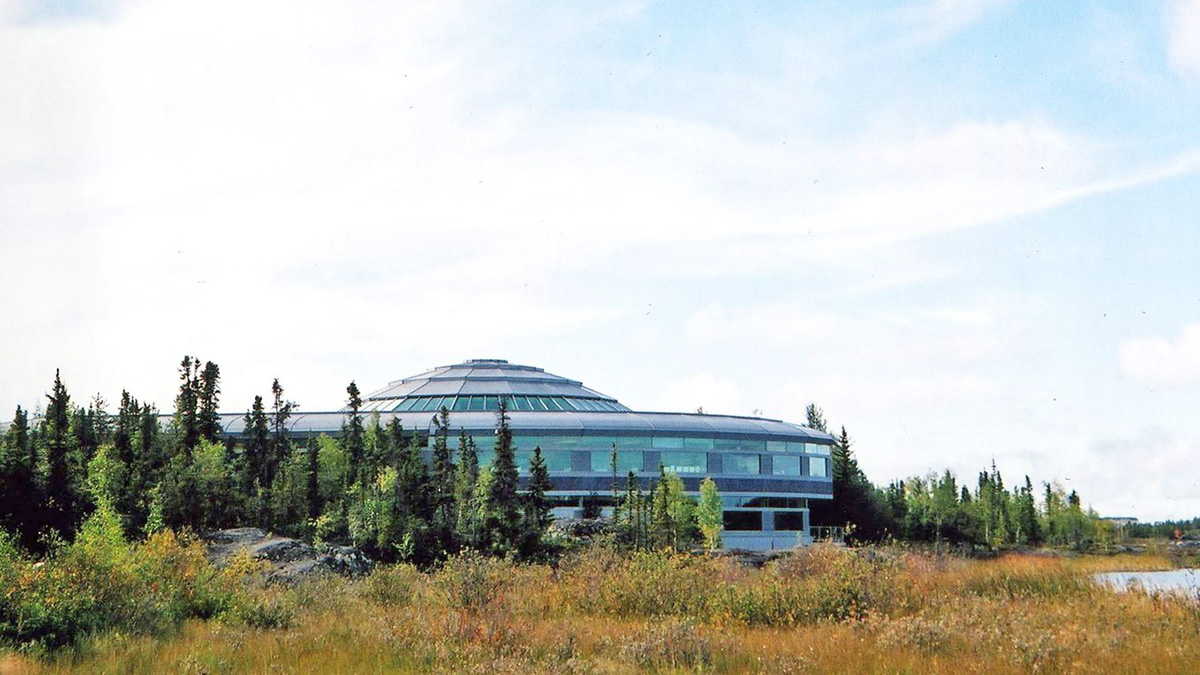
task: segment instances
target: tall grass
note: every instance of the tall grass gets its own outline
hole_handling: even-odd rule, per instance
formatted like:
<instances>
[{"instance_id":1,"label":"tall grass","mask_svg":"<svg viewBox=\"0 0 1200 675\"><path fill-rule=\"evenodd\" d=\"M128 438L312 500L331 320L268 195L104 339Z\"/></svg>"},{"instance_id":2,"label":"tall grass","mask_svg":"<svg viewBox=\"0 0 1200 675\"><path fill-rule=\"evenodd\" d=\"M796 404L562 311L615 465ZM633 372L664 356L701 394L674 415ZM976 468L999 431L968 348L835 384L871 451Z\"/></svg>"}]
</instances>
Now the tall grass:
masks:
<instances>
[{"instance_id":1,"label":"tall grass","mask_svg":"<svg viewBox=\"0 0 1200 675\"><path fill-rule=\"evenodd\" d=\"M746 672L777 673L840 672L1191 672L1200 659L1200 608L1196 602L1174 597L1115 593L1088 581L1090 573L1119 562L1015 555L982 562L899 550L810 547L784 557L761 569L744 568L731 560L660 554L621 555L600 547L579 552L552 568L462 554L429 574L406 565L384 566L365 579L318 578L287 590L258 587L253 569L218 574L194 557L193 544L159 541L163 551L196 564L162 563L163 569L189 570L193 590L211 583L224 590L215 596L182 594L174 632L148 631L135 622L118 623L70 646L29 659L10 651L4 667L53 672L409 672L501 673Z\"/></svg>"}]
</instances>

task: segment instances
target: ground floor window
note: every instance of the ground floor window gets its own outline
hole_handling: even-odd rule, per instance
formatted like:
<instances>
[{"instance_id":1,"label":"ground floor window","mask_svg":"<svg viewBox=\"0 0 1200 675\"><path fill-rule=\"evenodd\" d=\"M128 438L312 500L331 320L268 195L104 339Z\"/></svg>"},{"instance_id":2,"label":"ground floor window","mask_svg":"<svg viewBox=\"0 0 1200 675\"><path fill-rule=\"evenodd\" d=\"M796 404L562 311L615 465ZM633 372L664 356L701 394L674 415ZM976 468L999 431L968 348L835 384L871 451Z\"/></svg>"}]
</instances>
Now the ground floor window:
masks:
<instances>
[{"instance_id":1,"label":"ground floor window","mask_svg":"<svg viewBox=\"0 0 1200 675\"><path fill-rule=\"evenodd\" d=\"M758 511L724 511L723 516L725 530L730 531L762 531L762 514Z\"/></svg>"},{"instance_id":2,"label":"ground floor window","mask_svg":"<svg viewBox=\"0 0 1200 675\"><path fill-rule=\"evenodd\" d=\"M804 527L804 512L792 511L781 511L774 513L774 526L776 531L803 531Z\"/></svg>"}]
</instances>

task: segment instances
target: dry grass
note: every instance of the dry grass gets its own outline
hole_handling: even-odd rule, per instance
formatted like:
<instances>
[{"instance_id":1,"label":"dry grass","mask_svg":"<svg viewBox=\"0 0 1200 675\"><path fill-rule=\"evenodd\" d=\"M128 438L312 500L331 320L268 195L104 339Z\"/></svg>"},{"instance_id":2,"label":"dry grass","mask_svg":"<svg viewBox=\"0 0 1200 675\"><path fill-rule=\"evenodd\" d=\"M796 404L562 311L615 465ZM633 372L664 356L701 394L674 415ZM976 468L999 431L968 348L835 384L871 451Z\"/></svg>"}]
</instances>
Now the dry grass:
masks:
<instances>
[{"instance_id":1,"label":"dry grass","mask_svg":"<svg viewBox=\"0 0 1200 675\"><path fill-rule=\"evenodd\" d=\"M0 670L18 672L181 672L185 673L272 672L592 673L659 672L795 673L840 672L871 673L1192 672L1200 661L1200 606L1194 599L1118 593L1091 584L1087 576L1097 570L1167 568L1164 557L1065 558L1019 554L983 562L880 549L851 551L814 546L760 570L742 568L726 560L648 555L625 558L602 549L589 550L554 569L471 557L457 558L430 575L402 565L383 569L363 581L325 579L279 593L275 601L292 612L285 628L261 628L247 622L189 620L175 634L159 636L106 633L47 662L0 655Z\"/></svg>"}]
</instances>

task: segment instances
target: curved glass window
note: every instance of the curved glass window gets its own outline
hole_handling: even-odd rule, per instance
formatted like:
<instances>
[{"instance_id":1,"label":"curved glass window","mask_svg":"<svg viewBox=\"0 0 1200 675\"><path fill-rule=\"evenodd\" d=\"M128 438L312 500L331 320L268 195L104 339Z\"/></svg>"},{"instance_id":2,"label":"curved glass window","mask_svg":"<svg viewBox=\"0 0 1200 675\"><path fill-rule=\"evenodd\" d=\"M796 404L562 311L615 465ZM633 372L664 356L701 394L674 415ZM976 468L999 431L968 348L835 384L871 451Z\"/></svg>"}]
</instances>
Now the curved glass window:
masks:
<instances>
[{"instance_id":1,"label":"curved glass window","mask_svg":"<svg viewBox=\"0 0 1200 675\"><path fill-rule=\"evenodd\" d=\"M695 474L707 472L707 454L702 452L661 452L660 461L666 471L678 474Z\"/></svg>"},{"instance_id":2,"label":"curved glass window","mask_svg":"<svg viewBox=\"0 0 1200 675\"><path fill-rule=\"evenodd\" d=\"M809 475L816 477L827 477L828 473L827 466L827 459L820 457L813 457L809 459Z\"/></svg>"},{"instance_id":3,"label":"curved glass window","mask_svg":"<svg viewBox=\"0 0 1200 675\"><path fill-rule=\"evenodd\" d=\"M760 473L760 459L758 455L729 454L722 457L724 473L731 474L756 474Z\"/></svg>"},{"instance_id":4,"label":"curved glass window","mask_svg":"<svg viewBox=\"0 0 1200 675\"><path fill-rule=\"evenodd\" d=\"M801 476L801 458L798 456L788 456L779 456L773 457L772 468L773 475L790 476Z\"/></svg>"},{"instance_id":5,"label":"curved glass window","mask_svg":"<svg viewBox=\"0 0 1200 675\"><path fill-rule=\"evenodd\" d=\"M406 398L394 404L392 400L368 401L363 410L386 409L396 412L406 412L435 411L444 405L451 411L498 411L501 398L507 401L509 410L522 411L622 411L618 405L596 399L554 396L480 395L469 395L465 396L418 396Z\"/></svg>"},{"instance_id":6,"label":"curved glass window","mask_svg":"<svg viewBox=\"0 0 1200 675\"><path fill-rule=\"evenodd\" d=\"M616 456L616 473L620 476L624 476L630 471L639 472L643 471L643 454L639 451L617 451ZM592 472L603 473L611 473L613 469L612 460L612 450L606 452L602 451L591 451L590 456L590 467Z\"/></svg>"}]
</instances>

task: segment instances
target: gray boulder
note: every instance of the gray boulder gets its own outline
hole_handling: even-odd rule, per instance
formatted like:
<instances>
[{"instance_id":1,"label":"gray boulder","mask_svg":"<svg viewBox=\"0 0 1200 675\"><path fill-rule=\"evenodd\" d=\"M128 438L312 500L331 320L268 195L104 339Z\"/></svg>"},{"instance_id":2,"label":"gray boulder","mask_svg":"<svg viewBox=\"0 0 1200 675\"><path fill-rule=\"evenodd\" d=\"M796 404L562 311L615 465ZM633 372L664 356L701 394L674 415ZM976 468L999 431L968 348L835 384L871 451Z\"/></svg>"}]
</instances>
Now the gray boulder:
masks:
<instances>
[{"instance_id":1,"label":"gray boulder","mask_svg":"<svg viewBox=\"0 0 1200 675\"><path fill-rule=\"evenodd\" d=\"M267 575L268 580L281 583L294 583L308 577L323 574L336 574L349 577L363 576L371 571L375 563L354 547L332 547L320 552L312 545L302 540L274 535L257 528L234 528L207 533L204 537L207 547L207 558L219 567L225 565L235 555L244 549L253 559L265 561L269 564Z\"/></svg>"}]
</instances>

